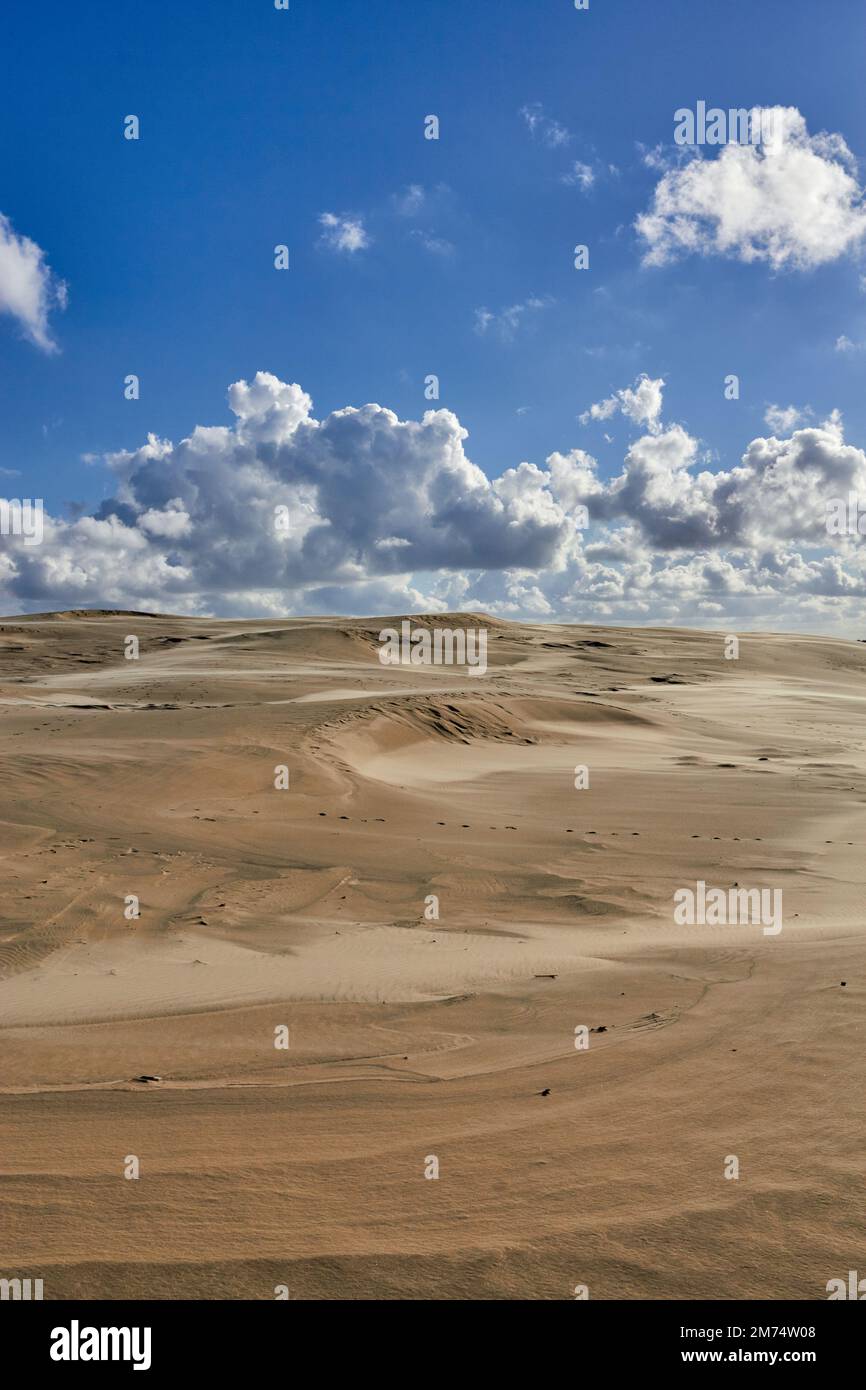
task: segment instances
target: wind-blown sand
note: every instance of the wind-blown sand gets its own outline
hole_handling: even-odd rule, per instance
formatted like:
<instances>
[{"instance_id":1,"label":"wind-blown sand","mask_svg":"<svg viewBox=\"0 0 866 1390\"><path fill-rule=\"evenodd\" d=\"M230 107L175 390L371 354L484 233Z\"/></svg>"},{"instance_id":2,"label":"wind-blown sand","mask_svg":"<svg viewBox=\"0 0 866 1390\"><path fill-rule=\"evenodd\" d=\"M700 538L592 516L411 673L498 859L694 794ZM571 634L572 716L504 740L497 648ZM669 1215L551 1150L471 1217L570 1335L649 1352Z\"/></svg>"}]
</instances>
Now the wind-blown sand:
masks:
<instances>
[{"instance_id":1,"label":"wind-blown sand","mask_svg":"<svg viewBox=\"0 0 866 1390\"><path fill-rule=\"evenodd\" d=\"M378 662L378 631L400 619L235 622L85 612L9 619L0 622L3 895L0 899L0 1275L43 1277L46 1298L271 1298L280 1284L295 1298L571 1298L580 1284L595 1298L814 1298L866 1259L862 1150L866 1060L866 646L810 636L743 635L739 660L725 660L723 633L513 624L466 614L412 619L418 625L487 627L490 669L481 677L453 667L388 668ZM675 926L673 893L698 881L784 890L784 928ZM140 660L123 659L125 635L140 637ZM575 765L589 766L590 789L574 789ZM574 1048L578 1026L594 1028L587 1051ZM139 1157L140 1179L123 1178L127 1155ZM439 920L424 920L428 895L439 897ZM289 767L290 789L274 789L279 764ZM123 904L134 893L142 916L127 921ZM274 1048L278 1026L289 1026L291 1048ZM727 1156L739 1158L739 1180L725 1180ZM439 1181L423 1176L430 1155L439 1158Z\"/></svg>"}]
</instances>

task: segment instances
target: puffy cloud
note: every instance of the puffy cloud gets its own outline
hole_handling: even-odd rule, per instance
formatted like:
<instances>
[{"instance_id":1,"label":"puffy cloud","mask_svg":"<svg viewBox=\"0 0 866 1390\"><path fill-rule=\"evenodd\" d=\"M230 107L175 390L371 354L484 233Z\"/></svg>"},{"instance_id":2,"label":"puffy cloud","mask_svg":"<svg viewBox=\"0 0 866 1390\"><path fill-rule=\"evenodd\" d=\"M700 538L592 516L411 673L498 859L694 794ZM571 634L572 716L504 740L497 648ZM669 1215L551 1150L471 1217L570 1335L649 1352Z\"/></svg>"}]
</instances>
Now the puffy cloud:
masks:
<instances>
[{"instance_id":1,"label":"puffy cloud","mask_svg":"<svg viewBox=\"0 0 866 1390\"><path fill-rule=\"evenodd\" d=\"M738 468L713 475L713 499L719 513L718 532L720 542L757 550L778 543L804 542L814 545L826 544L826 510L828 500L856 494L866 503L866 455L863 450L846 443L840 418L834 415L819 425L800 428L787 439L755 439L749 445Z\"/></svg>"},{"instance_id":2,"label":"puffy cloud","mask_svg":"<svg viewBox=\"0 0 866 1390\"><path fill-rule=\"evenodd\" d=\"M841 629L861 611L866 591L866 550L857 534L831 538L827 531L827 503L854 495L866 506L866 453L846 441L839 416L750 441L737 465L714 473L704 467L701 445L681 424L660 425L662 381L644 376L611 399L639 428L617 473L604 477L592 455L581 449L550 453L543 466L526 460L491 481L466 454L467 432L449 410L430 410L419 420L402 420L380 404L338 409L319 421L303 388L264 372L228 388L233 425L199 426L177 444L150 435L140 448L108 456L116 494L93 515L67 521L45 516L43 544L29 547L16 535L0 538L0 594L6 611L78 606L141 608L234 616L484 609L509 617ZM772 423L794 425L793 408L770 407L786 418Z\"/></svg>"},{"instance_id":3,"label":"puffy cloud","mask_svg":"<svg viewBox=\"0 0 866 1390\"><path fill-rule=\"evenodd\" d=\"M301 389L260 371L252 382L235 382L227 393L235 425L199 427L176 445L150 435L141 448L108 456L117 484L115 497L102 505L97 516L76 523L48 522L39 560L34 564L12 537L5 538L19 568L11 586L17 598L30 602L57 584L69 602L86 603L101 589L126 596L164 593L156 606L171 606L178 591L188 594L194 609L231 607L227 595L281 590L287 610L296 595L312 587L339 586L349 592L377 577L477 567L545 567L573 532L565 505L497 489L464 453L465 431L451 411L431 410L419 421L404 421L378 404L337 410L321 422L313 418L311 398ZM97 557L91 573L83 561L95 536L118 561L112 570ZM280 516L288 516L288 531L277 525Z\"/></svg>"},{"instance_id":4,"label":"puffy cloud","mask_svg":"<svg viewBox=\"0 0 866 1390\"><path fill-rule=\"evenodd\" d=\"M726 144L717 156L707 159L696 149L692 157L665 172L657 186L650 210L637 217L636 228L647 245L644 262L659 266L687 253L726 255L746 262L764 261L774 268L811 269L857 250L866 235L866 212L854 158L840 134L809 134L804 116L794 107L763 108L762 122L771 135L760 144Z\"/></svg>"},{"instance_id":5,"label":"puffy cloud","mask_svg":"<svg viewBox=\"0 0 866 1390\"><path fill-rule=\"evenodd\" d=\"M312 407L312 398L297 385L283 383L273 374L258 371L252 384L240 380L229 387L228 400L230 408L238 420L236 431L240 439L276 442L292 434L297 425L309 417Z\"/></svg>"},{"instance_id":6,"label":"puffy cloud","mask_svg":"<svg viewBox=\"0 0 866 1390\"><path fill-rule=\"evenodd\" d=\"M660 417L663 401L664 378L652 379L644 373L639 376L633 386L618 390L613 396L593 404L579 416L581 424L586 424L593 420L607 420L617 413L621 413L637 424L644 424L654 433L660 428Z\"/></svg>"},{"instance_id":7,"label":"puffy cloud","mask_svg":"<svg viewBox=\"0 0 866 1390\"><path fill-rule=\"evenodd\" d=\"M320 215L319 222L323 229L322 243L330 249L351 254L367 248L371 242L361 217L344 215L338 216L330 212L326 212Z\"/></svg>"},{"instance_id":8,"label":"puffy cloud","mask_svg":"<svg viewBox=\"0 0 866 1390\"><path fill-rule=\"evenodd\" d=\"M26 236L16 234L8 217L0 213L0 312L14 316L31 341L46 352L57 351L50 333L48 320L52 308L64 309L67 301L67 286L54 275L45 260L45 254L37 244Z\"/></svg>"},{"instance_id":9,"label":"puffy cloud","mask_svg":"<svg viewBox=\"0 0 866 1390\"><path fill-rule=\"evenodd\" d=\"M175 538L190 534L191 520L179 499L172 499L163 510L150 509L142 513L138 518L138 526L149 535L157 537Z\"/></svg>"}]
</instances>

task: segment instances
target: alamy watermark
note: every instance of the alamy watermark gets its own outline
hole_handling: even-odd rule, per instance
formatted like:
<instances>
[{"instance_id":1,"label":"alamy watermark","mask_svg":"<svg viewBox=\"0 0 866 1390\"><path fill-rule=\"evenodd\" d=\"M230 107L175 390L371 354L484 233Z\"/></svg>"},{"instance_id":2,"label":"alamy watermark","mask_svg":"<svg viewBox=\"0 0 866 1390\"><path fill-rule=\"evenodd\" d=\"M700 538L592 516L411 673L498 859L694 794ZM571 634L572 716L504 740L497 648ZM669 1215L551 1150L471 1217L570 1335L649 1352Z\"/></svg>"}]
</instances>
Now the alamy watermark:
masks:
<instances>
[{"instance_id":1,"label":"alamy watermark","mask_svg":"<svg viewBox=\"0 0 866 1390\"><path fill-rule=\"evenodd\" d=\"M69 1327L60 1325L52 1329L49 1356L54 1361L118 1361L131 1362L133 1371L148 1370L151 1366L152 1329L148 1327L131 1326L111 1327L82 1325L74 1318Z\"/></svg>"},{"instance_id":2,"label":"alamy watermark","mask_svg":"<svg viewBox=\"0 0 866 1390\"><path fill-rule=\"evenodd\" d=\"M730 109L708 108L705 101L699 100L695 110L680 108L674 112L675 127L674 142L681 146L745 144L757 145L770 143L774 137L774 113L772 108L759 107Z\"/></svg>"},{"instance_id":3,"label":"alamy watermark","mask_svg":"<svg viewBox=\"0 0 866 1390\"><path fill-rule=\"evenodd\" d=\"M9 535L24 536L24 545L39 545L43 539L43 499L8 499L0 498L0 535Z\"/></svg>"},{"instance_id":4,"label":"alamy watermark","mask_svg":"<svg viewBox=\"0 0 866 1390\"><path fill-rule=\"evenodd\" d=\"M726 890L721 888L707 888L705 881L699 880L693 888L680 888L674 892L674 920L677 925L731 926L738 925L761 925L765 936L777 936L782 931L782 889L741 888L738 884Z\"/></svg>"},{"instance_id":5,"label":"alamy watermark","mask_svg":"<svg viewBox=\"0 0 866 1390\"><path fill-rule=\"evenodd\" d=\"M829 1280L826 1285L826 1289L829 1301L840 1300L866 1301L866 1278L860 1279L857 1270L849 1270L847 1282L842 1278L834 1278Z\"/></svg>"},{"instance_id":6,"label":"alamy watermark","mask_svg":"<svg viewBox=\"0 0 866 1390\"><path fill-rule=\"evenodd\" d=\"M827 532L829 536L866 535L866 498L862 498L854 493L849 493L846 499L840 498L832 498L827 501L825 523Z\"/></svg>"},{"instance_id":7,"label":"alamy watermark","mask_svg":"<svg viewBox=\"0 0 866 1390\"><path fill-rule=\"evenodd\" d=\"M0 1301L43 1301L43 1281L40 1277L35 1279L15 1277L11 1278L0 1278Z\"/></svg>"},{"instance_id":8,"label":"alamy watermark","mask_svg":"<svg viewBox=\"0 0 866 1390\"><path fill-rule=\"evenodd\" d=\"M399 633L396 628L384 628L379 634L379 660L384 665L466 665L470 676L484 674L487 669L487 629L456 629L415 627L407 620L402 620Z\"/></svg>"}]
</instances>

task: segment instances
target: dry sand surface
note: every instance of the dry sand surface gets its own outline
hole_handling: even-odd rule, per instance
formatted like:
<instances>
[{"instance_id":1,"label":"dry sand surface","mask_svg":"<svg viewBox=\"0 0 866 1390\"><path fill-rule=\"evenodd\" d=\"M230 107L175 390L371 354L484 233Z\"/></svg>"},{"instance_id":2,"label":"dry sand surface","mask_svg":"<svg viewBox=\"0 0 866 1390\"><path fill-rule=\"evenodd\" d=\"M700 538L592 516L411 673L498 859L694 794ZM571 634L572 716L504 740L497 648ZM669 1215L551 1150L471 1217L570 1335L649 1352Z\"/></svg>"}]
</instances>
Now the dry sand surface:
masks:
<instances>
[{"instance_id":1,"label":"dry sand surface","mask_svg":"<svg viewBox=\"0 0 866 1390\"><path fill-rule=\"evenodd\" d=\"M294 1298L571 1299L580 1284L595 1298L826 1298L825 1284L866 1260L863 1180L866 984L866 648L854 642L773 634L742 636L739 660L725 660L723 633L512 624L472 615L413 619L419 625L487 627L490 669L382 666L377 633L394 619L235 622L93 612L6 619L0 625L3 892L0 901L0 1274L43 1277L46 1297L272 1299L279 1284ZM768 937L759 925L676 926L672 894L697 882L783 889L784 930ZM139 636L140 660L123 659L125 635ZM574 788L576 765L589 767L590 789ZM140 898L140 918L124 918L128 895ZM141 1162L138 1181L123 1177L129 1155ZM739 1180L724 1178L727 1156L739 1158ZM289 768L289 790L274 788L278 765ZM439 898L439 920L424 918L429 896ZM290 1048L274 1047L279 1026L289 1027ZM576 1049L575 1028L600 1029Z\"/></svg>"}]
</instances>

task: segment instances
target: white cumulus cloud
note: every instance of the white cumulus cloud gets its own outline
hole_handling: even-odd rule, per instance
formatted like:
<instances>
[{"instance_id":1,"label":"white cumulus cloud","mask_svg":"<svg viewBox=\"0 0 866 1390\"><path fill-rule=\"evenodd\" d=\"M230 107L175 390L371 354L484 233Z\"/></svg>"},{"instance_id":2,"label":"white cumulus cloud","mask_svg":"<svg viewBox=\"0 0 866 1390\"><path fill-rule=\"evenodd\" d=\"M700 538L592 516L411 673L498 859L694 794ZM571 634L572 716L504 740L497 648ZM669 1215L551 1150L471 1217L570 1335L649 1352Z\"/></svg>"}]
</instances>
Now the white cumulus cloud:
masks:
<instances>
[{"instance_id":1,"label":"white cumulus cloud","mask_svg":"<svg viewBox=\"0 0 866 1390\"><path fill-rule=\"evenodd\" d=\"M663 404L664 378L653 379L644 373L639 376L632 387L622 388L609 397L593 404L580 415L580 423L586 424L593 420L607 420L617 413L621 413L637 424L644 424L654 433L660 429L660 417Z\"/></svg>"},{"instance_id":2,"label":"white cumulus cloud","mask_svg":"<svg viewBox=\"0 0 866 1390\"><path fill-rule=\"evenodd\" d=\"M764 261L774 269L811 269L856 251L866 236L866 207L853 156L841 134L809 133L804 116L794 107L763 108L764 127L772 133L762 144L725 144L717 155L706 157L698 150L683 163L666 171L656 187L651 208L637 218L636 227L646 246L644 262L660 266L685 254L722 255L748 262Z\"/></svg>"}]
</instances>

